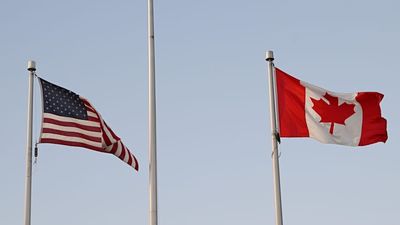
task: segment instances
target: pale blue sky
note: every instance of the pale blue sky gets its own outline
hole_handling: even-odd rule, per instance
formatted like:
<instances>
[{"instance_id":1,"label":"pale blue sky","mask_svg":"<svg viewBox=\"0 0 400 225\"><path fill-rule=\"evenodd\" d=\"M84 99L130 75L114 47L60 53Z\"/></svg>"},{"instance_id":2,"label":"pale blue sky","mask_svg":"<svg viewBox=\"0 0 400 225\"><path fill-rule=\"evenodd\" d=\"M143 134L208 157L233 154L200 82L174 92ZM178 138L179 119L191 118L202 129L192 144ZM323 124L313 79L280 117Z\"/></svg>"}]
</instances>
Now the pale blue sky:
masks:
<instances>
[{"instance_id":1,"label":"pale blue sky","mask_svg":"<svg viewBox=\"0 0 400 225\"><path fill-rule=\"evenodd\" d=\"M357 148L322 144L310 139L284 139L280 147L282 153L280 157L284 224L311 225L335 225L340 224L363 225L398 225L400 178L399 108L398 99L400 36L400 2L392 0L361 1L231 1L223 0L185 1L154 1L155 11L159 192L159 225L250 224L274 224L274 213L266 69L265 50L274 49L277 66L300 79L335 92L378 91L386 95L381 106L388 123L389 139L387 143ZM33 198L32 225L71 225L148 224L147 81L147 1L60 1L40 0L34 1L2 0L0 10L0 59L3 79L0 83L0 100L2 104L0 136L2 141L0 171L0 224L9 225L23 224L27 83L26 63L29 58L37 61L37 73L44 78L74 91L89 99L113 129L138 158L141 167L138 173L113 156L67 146L41 145L38 162L33 169ZM35 107L35 137L38 136L41 107L38 103ZM40 100L36 85L36 101Z\"/></svg>"}]
</instances>

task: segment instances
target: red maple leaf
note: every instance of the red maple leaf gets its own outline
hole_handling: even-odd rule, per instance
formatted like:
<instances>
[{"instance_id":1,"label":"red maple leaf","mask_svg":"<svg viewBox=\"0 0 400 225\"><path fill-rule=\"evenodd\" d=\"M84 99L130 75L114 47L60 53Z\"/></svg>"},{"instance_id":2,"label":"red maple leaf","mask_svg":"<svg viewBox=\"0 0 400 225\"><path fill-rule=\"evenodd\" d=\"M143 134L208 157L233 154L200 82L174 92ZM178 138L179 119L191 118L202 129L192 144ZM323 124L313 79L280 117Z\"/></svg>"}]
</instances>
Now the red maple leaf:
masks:
<instances>
[{"instance_id":1,"label":"red maple leaf","mask_svg":"<svg viewBox=\"0 0 400 225\"><path fill-rule=\"evenodd\" d=\"M327 92L324 96L325 100L326 98L330 104L327 104L322 98L318 100L311 98L312 101L314 105L312 106L313 110L319 114L321 118L320 123L326 122L330 122L331 124L329 133L333 134L334 124L335 123L345 125L345 120L355 113L354 109L355 105L355 104L342 103L340 106L338 103L338 97L331 96Z\"/></svg>"}]
</instances>

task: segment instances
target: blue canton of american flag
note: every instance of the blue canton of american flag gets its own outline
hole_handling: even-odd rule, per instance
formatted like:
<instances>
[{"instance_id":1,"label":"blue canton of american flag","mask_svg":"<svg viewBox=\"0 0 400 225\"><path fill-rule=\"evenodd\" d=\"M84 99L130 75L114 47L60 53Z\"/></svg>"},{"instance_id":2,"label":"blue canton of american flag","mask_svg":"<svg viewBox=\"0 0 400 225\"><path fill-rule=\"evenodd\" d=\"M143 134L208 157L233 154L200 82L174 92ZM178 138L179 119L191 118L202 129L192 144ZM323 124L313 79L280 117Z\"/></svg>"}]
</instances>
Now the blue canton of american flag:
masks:
<instances>
[{"instance_id":1,"label":"blue canton of american flag","mask_svg":"<svg viewBox=\"0 0 400 225\"><path fill-rule=\"evenodd\" d=\"M39 143L49 143L88 148L92 150L113 154L137 170L138 170L138 163L135 157L108 126L92 105L84 98L71 91L39 78L42 87L43 105L43 114L42 129Z\"/></svg>"}]
</instances>

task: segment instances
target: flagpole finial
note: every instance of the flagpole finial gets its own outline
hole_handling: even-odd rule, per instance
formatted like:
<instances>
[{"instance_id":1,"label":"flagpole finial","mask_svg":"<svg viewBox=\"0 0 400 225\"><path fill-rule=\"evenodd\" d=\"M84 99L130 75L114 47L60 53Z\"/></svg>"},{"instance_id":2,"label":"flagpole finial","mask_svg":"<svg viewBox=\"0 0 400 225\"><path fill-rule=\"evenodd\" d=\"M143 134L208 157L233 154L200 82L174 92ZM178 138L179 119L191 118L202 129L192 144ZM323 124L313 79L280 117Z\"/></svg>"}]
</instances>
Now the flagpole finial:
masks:
<instances>
[{"instance_id":1,"label":"flagpole finial","mask_svg":"<svg viewBox=\"0 0 400 225\"><path fill-rule=\"evenodd\" d=\"M266 52L266 61L273 61L274 60L273 51L270 50Z\"/></svg>"},{"instance_id":2,"label":"flagpole finial","mask_svg":"<svg viewBox=\"0 0 400 225\"><path fill-rule=\"evenodd\" d=\"M36 62L32 60L30 60L29 59L28 64L27 70L30 71L36 71Z\"/></svg>"}]
</instances>

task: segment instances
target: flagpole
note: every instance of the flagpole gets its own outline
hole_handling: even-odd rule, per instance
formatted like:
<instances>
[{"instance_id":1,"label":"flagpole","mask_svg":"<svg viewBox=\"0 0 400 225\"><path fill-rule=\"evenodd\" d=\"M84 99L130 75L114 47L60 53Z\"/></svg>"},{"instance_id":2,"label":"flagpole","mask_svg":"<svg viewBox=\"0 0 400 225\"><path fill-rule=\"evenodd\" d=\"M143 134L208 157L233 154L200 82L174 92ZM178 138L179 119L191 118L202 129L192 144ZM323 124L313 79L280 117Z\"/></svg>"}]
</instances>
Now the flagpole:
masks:
<instances>
[{"instance_id":1,"label":"flagpole","mask_svg":"<svg viewBox=\"0 0 400 225\"><path fill-rule=\"evenodd\" d=\"M154 38L154 25L153 4L153 0L148 0L148 61L149 97L149 163L149 225L158 225L158 217L157 194L157 168L156 145L156 108L155 85L155 61Z\"/></svg>"},{"instance_id":2,"label":"flagpole","mask_svg":"<svg viewBox=\"0 0 400 225\"><path fill-rule=\"evenodd\" d=\"M36 69L36 65L35 61L28 61L28 65L27 69L29 72L28 98L28 102L27 107L28 107L27 120L27 128L26 151L26 166L25 189L25 210L24 225L31 225L31 199L32 177L32 135L33 101L33 90L34 76Z\"/></svg>"},{"instance_id":3,"label":"flagpole","mask_svg":"<svg viewBox=\"0 0 400 225\"><path fill-rule=\"evenodd\" d=\"M279 160L278 141L279 135L277 127L278 126L277 122L276 101L275 79L274 66L273 61L274 59L272 50L266 53L266 61L268 61L269 88L270 104L270 116L271 126L272 148L272 165L273 169L274 189L275 194L274 198L275 206L275 211L276 225L283 225L282 211L281 194L280 179L279 164Z\"/></svg>"}]
</instances>

